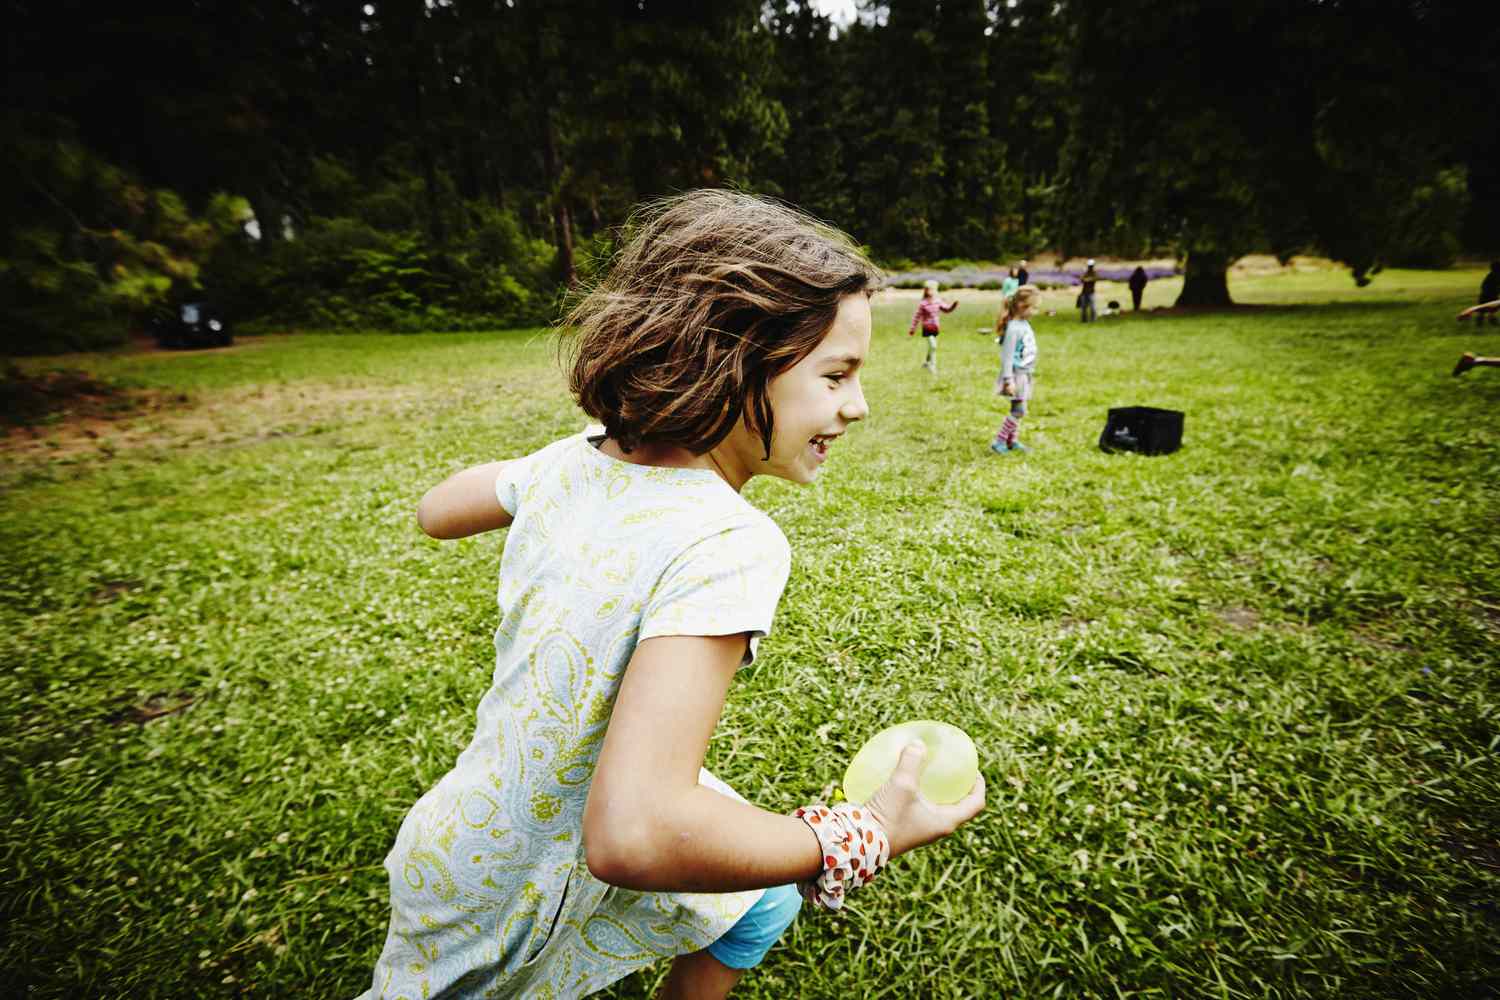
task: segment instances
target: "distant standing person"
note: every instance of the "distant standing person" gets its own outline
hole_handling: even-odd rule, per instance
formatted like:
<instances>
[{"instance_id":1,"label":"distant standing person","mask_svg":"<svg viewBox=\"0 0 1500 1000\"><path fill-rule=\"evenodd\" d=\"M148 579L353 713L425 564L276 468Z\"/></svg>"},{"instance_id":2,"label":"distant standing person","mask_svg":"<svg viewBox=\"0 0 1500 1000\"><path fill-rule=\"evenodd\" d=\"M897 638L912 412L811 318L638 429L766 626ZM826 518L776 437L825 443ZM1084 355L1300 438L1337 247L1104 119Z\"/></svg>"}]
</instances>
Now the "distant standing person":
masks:
<instances>
[{"instance_id":1,"label":"distant standing person","mask_svg":"<svg viewBox=\"0 0 1500 1000\"><path fill-rule=\"evenodd\" d=\"M1133 310L1140 311L1143 294L1148 281L1148 277L1143 267L1138 265L1131 274L1128 283L1133 303Z\"/></svg>"},{"instance_id":2,"label":"distant standing person","mask_svg":"<svg viewBox=\"0 0 1500 1000\"><path fill-rule=\"evenodd\" d=\"M1006 302L1011 298L1022 283L1017 276L1017 268L1011 267L1007 275L1003 280L1001 284L1002 302L1002 311Z\"/></svg>"},{"instance_id":3,"label":"distant standing person","mask_svg":"<svg viewBox=\"0 0 1500 1000\"><path fill-rule=\"evenodd\" d=\"M1001 368L997 381L997 391L1011 400L1010 411L989 446L996 454L1023 453L1029 450L1018 441L1019 424L1026 414L1028 402L1032 394L1032 377L1038 352L1035 334L1028 320L1036 311L1040 301L1040 291L1036 286L1022 285L1007 303L996 324L1003 333L1000 346Z\"/></svg>"},{"instance_id":4,"label":"distant standing person","mask_svg":"<svg viewBox=\"0 0 1500 1000\"><path fill-rule=\"evenodd\" d=\"M1097 317L1094 298L1095 294L1095 288L1098 277L1094 259L1089 259L1085 270L1081 278L1081 291L1078 299L1081 321L1087 323L1094 321Z\"/></svg>"},{"instance_id":5,"label":"distant standing person","mask_svg":"<svg viewBox=\"0 0 1500 1000\"><path fill-rule=\"evenodd\" d=\"M1500 298L1500 260L1491 264L1490 270L1482 282L1478 300L1479 305L1484 305ZM1480 310L1473 313L1476 326L1482 325L1487 317L1491 325L1495 325L1497 321L1495 310Z\"/></svg>"},{"instance_id":6,"label":"distant standing person","mask_svg":"<svg viewBox=\"0 0 1500 1000\"><path fill-rule=\"evenodd\" d=\"M1021 259L1015 272L1019 286L1029 284L1029 272L1027 268L1027 259Z\"/></svg>"},{"instance_id":7,"label":"distant standing person","mask_svg":"<svg viewBox=\"0 0 1500 1000\"><path fill-rule=\"evenodd\" d=\"M950 312L958 307L958 301L946 302L937 296L938 284L936 280L929 279L924 284L923 297L919 302L909 330L909 336L914 335L920 323L927 346L926 359L923 364L933 375L937 374L936 352L937 338L940 332L940 313Z\"/></svg>"}]
</instances>

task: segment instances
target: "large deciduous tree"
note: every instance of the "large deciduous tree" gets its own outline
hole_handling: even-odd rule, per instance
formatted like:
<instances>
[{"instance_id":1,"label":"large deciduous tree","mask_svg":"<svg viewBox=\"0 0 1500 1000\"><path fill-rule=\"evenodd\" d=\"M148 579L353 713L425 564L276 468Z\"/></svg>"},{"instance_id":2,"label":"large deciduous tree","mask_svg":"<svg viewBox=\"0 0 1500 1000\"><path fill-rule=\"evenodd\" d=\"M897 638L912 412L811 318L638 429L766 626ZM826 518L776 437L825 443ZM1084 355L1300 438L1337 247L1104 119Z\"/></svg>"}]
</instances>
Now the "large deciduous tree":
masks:
<instances>
[{"instance_id":1,"label":"large deciduous tree","mask_svg":"<svg viewBox=\"0 0 1500 1000\"><path fill-rule=\"evenodd\" d=\"M1454 115L1462 113L1442 82L1443 54L1453 48L1446 21L1418 0L1364 4L1322 0L1243 0L1233 5L1125 0L1105 6L1069 4L1064 11L1072 30L1068 104L1072 116L1062 166L1067 192L1063 209L1068 243L1171 244L1186 258L1186 277L1178 305L1228 305L1227 268L1239 255L1267 247L1282 257L1315 248L1348 265L1359 283L1397 252L1403 214L1418 190L1433 183L1453 160Z\"/></svg>"}]
</instances>

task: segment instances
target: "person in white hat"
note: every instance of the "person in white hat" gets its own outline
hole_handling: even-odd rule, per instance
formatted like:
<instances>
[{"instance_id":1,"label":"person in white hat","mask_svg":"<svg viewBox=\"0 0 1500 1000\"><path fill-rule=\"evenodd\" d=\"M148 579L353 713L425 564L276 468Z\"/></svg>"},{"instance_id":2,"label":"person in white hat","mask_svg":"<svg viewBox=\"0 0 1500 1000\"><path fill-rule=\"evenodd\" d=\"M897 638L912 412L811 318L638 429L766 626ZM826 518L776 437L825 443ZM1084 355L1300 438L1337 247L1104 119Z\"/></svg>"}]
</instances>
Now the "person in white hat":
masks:
<instances>
[{"instance_id":1,"label":"person in white hat","mask_svg":"<svg viewBox=\"0 0 1500 1000\"><path fill-rule=\"evenodd\" d=\"M909 336L914 335L920 323L927 346L926 359L923 364L932 374L937 375L936 352L937 338L940 332L940 313L952 312L959 304L957 300L949 303L938 297L938 281L929 278L924 284L923 297L919 302L909 330Z\"/></svg>"},{"instance_id":2,"label":"person in white hat","mask_svg":"<svg viewBox=\"0 0 1500 1000\"><path fill-rule=\"evenodd\" d=\"M1094 298L1095 294L1095 286L1099 277L1095 267L1095 260L1091 258L1087 260L1086 268L1081 277L1081 291L1077 301L1082 323L1093 322L1097 317Z\"/></svg>"}]
</instances>

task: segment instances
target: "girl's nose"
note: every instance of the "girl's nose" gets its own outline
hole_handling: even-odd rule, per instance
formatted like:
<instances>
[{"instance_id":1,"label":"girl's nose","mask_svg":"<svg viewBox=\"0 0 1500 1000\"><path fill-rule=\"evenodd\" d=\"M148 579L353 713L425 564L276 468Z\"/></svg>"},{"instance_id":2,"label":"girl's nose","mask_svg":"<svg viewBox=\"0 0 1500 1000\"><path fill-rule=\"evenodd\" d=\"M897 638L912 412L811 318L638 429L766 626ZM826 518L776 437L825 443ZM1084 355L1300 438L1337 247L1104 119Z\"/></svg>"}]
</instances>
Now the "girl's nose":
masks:
<instances>
[{"instance_id":1,"label":"girl's nose","mask_svg":"<svg viewBox=\"0 0 1500 1000\"><path fill-rule=\"evenodd\" d=\"M852 397L846 401L840 409L841 418L851 422L864 419L869 415L869 408L861 387L855 384Z\"/></svg>"}]
</instances>

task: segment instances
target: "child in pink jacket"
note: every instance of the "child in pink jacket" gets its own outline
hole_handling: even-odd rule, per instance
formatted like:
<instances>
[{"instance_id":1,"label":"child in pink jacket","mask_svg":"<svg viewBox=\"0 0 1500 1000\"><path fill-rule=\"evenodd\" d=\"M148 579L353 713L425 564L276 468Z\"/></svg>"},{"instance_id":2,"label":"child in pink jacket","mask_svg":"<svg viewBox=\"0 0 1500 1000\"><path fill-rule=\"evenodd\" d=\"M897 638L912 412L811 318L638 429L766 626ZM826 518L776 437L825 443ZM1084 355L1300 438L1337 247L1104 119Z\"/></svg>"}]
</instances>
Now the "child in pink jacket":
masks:
<instances>
[{"instance_id":1,"label":"child in pink jacket","mask_svg":"<svg viewBox=\"0 0 1500 1000\"><path fill-rule=\"evenodd\" d=\"M909 336L914 335L920 323L927 346L927 354L923 366L935 375L937 371L936 360L936 350L937 338L940 332L940 313L950 312L957 308L959 303L955 301L948 303L937 297L938 284L937 280L927 280L924 285L923 297L919 302L909 330Z\"/></svg>"}]
</instances>

